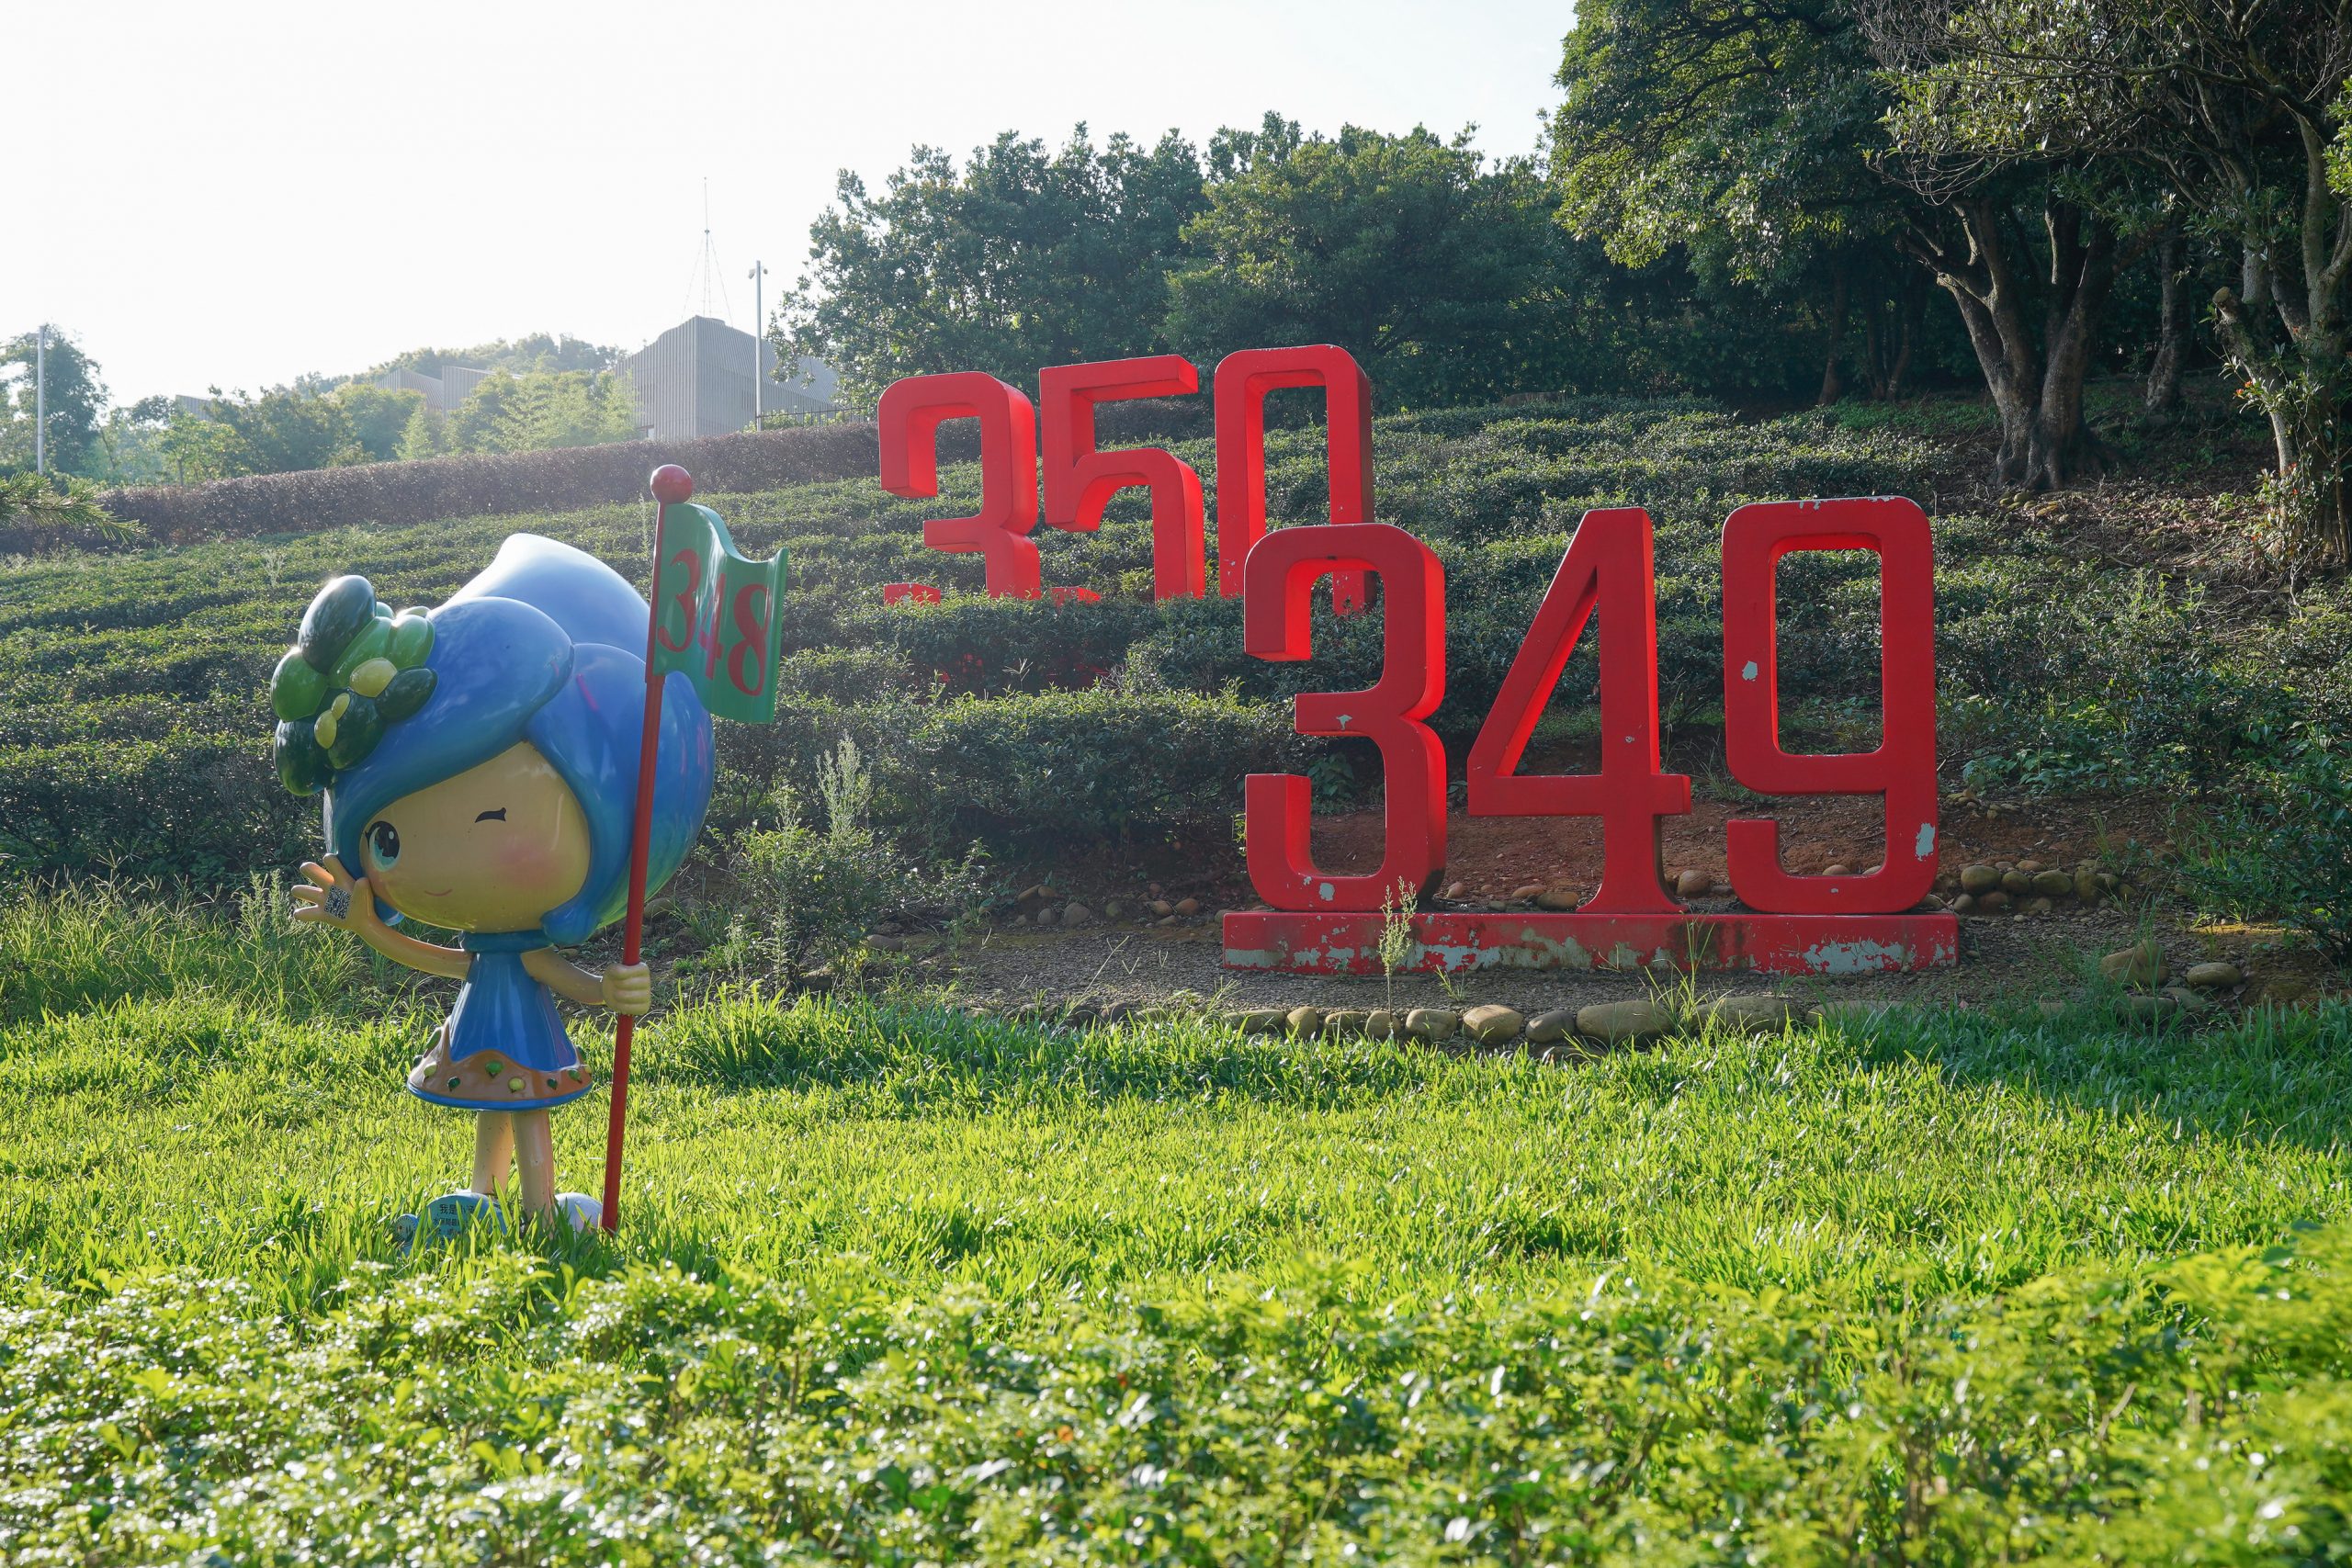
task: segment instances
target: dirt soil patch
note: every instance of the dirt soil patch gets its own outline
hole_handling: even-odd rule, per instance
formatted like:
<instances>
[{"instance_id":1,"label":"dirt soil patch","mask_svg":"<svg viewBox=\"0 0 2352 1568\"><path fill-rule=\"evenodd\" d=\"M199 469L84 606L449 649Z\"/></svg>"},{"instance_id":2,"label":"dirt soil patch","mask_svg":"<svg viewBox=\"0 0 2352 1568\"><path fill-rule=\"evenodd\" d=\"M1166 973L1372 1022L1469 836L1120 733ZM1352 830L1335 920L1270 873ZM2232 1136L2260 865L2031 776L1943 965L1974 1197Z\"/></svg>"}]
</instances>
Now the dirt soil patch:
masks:
<instances>
[{"instance_id":1,"label":"dirt soil patch","mask_svg":"<svg viewBox=\"0 0 2352 1568\"><path fill-rule=\"evenodd\" d=\"M1005 919L962 945L909 932L901 963L975 1002L993 1007L1075 1004L1145 1006L1187 997L1235 1008L1298 1005L1385 1007L1392 990L1383 978L1331 978L1226 970L1218 915L1260 906L1232 847L1194 844L1120 865L1069 866L1044 879L1056 909L1079 901L1092 918L1074 930ZM2207 959L2232 961L2251 976L2312 975L2309 963L2279 952L2276 928L2192 928L2165 919L2159 908L2064 903L2048 913L1962 917L1962 961L1943 971L1838 978L1770 977L1737 972L1680 975L1497 969L1462 976L1396 976L1392 991L1396 1007L1504 1003L1525 1013L1641 996L1690 984L1701 997L1768 988L1815 1001L1925 1002L1956 1006L2068 997L2092 982L2098 957L2154 934L2176 975ZM2088 861L2127 871L2166 855L2162 803L2111 801L2038 804L2030 813L1949 801L1943 812L1942 888L1950 895L1962 865L2030 860L2066 868ZM1876 798L1775 801L1769 808L1704 801L1664 827L1666 873L1704 872L1717 891L1685 900L1700 910L1740 908L1724 885L1724 823L1737 816L1772 816L1785 824L1784 862L1791 871L1817 874L1840 863L1859 870L1878 861L1884 826ZM1449 821L1447 884L1461 890L1430 908L1525 908L1510 895L1529 885L1591 891L1600 861L1600 823L1589 819L1455 817ZM1317 823L1317 862L1336 870L1375 863L1382 829L1378 813L1362 810ZM1149 904L1195 899L1197 915L1157 918Z\"/></svg>"}]
</instances>

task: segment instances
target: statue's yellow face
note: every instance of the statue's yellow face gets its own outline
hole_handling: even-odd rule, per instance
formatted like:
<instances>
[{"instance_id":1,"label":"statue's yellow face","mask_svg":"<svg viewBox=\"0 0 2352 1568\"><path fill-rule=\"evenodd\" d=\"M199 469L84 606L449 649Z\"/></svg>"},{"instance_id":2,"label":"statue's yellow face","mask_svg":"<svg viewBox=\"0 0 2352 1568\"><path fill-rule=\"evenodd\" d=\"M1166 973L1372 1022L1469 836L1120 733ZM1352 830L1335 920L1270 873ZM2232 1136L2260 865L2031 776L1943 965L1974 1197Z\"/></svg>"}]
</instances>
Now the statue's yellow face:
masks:
<instances>
[{"instance_id":1,"label":"statue's yellow face","mask_svg":"<svg viewBox=\"0 0 2352 1568\"><path fill-rule=\"evenodd\" d=\"M373 893L407 917L447 929L481 932L526 931L581 891L590 866L590 838L584 815L568 785L537 749L523 741L480 765L386 806L361 830L360 871Z\"/></svg>"}]
</instances>

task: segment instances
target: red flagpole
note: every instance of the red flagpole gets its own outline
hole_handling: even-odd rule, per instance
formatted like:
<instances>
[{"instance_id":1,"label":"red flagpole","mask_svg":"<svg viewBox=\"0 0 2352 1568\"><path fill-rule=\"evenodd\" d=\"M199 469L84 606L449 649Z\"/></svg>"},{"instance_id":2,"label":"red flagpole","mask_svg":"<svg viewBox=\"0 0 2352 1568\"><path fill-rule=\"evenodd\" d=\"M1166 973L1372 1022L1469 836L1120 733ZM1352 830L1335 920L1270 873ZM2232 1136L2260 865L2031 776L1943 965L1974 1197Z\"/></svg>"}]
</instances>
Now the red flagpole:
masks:
<instances>
[{"instance_id":1,"label":"red flagpole","mask_svg":"<svg viewBox=\"0 0 2352 1568\"><path fill-rule=\"evenodd\" d=\"M629 867L629 885L624 934L623 963L631 966L639 963L650 847L650 810L656 778L663 679L655 670L659 603L650 605L646 653L646 690ZM616 1021L601 1224L608 1234L616 1226L628 1097L628 1082L635 1018L624 1013ZM690 475L677 465L663 465L652 473L650 485L659 506L653 549L653 571L658 576L668 506L689 501L695 490Z\"/></svg>"}]
</instances>

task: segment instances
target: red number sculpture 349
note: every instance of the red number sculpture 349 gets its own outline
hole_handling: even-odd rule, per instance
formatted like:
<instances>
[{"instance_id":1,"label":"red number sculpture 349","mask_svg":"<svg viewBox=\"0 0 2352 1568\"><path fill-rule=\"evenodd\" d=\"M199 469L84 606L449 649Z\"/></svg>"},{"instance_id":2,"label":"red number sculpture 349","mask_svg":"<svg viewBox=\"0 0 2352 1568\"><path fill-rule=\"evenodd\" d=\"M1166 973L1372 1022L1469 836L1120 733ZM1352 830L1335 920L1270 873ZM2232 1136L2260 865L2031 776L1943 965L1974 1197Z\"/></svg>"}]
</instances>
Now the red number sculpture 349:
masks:
<instances>
[{"instance_id":1,"label":"red number sculpture 349","mask_svg":"<svg viewBox=\"0 0 2352 1568\"><path fill-rule=\"evenodd\" d=\"M1416 913L1410 967L1677 965L1829 974L1948 964L1956 955L1956 922L1949 913L1912 911L1934 880L1936 855L1931 556L1928 518L1907 499L1751 504L1732 514L1724 536L1726 753L1735 778L1758 794L1876 794L1885 800L1886 852L1877 870L1856 876L1793 876L1780 865L1778 823L1759 818L1727 824L1727 863L1745 910L1700 912L1682 908L1660 884L1660 820L1690 809L1690 780L1663 771L1659 741L1652 527L1646 513L1627 507L1587 513L1466 760L1471 815L1598 817L1602 824L1603 861L1597 892L1579 910ZM1443 581L1433 558L1415 575L1396 529L1359 524L1282 529L1251 550L1245 577L1245 646L1261 658L1306 657L1306 594L1316 572L1353 563L1380 573L1387 604L1384 678L1371 692L1298 698L1297 728L1303 735L1364 734L1380 742L1387 805L1384 862L1371 877L1323 872L1308 864L1306 780L1252 774L1244 797L1250 879L1271 909L1225 917L1228 965L1332 973L1377 973L1383 897L1429 890L1443 869L1442 756L1425 725L1443 686ZM1777 561L1794 550L1871 549L1882 562L1883 742L1869 753L1792 754L1780 745L1774 629ZM1600 764L1581 774L1521 774L1521 757L1576 645L1595 615L1600 618Z\"/></svg>"}]
</instances>

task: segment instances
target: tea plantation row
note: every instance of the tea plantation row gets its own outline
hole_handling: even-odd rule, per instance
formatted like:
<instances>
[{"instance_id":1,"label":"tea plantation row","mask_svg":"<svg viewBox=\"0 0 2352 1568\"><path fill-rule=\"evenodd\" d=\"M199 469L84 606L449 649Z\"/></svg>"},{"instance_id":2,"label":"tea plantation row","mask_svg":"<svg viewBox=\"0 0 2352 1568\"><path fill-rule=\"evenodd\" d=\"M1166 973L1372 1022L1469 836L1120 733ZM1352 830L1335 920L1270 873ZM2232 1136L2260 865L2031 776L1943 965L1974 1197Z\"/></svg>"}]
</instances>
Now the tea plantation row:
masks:
<instances>
[{"instance_id":1,"label":"tea plantation row","mask_svg":"<svg viewBox=\"0 0 2352 1568\"><path fill-rule=\"evenodd\" d=\"M921 519L974 509L978 471L946 467L940 501L903 502L868 479L817 483L712 501L749 551L789 550L792 582L778 724L722 728L721 829L756 817L779 781L808 790L810 761L844 733L876 761L877 825L929 853L975 840L1014 855L1138 833L1223 832L1246 771L1297 766L1335 750L1316 773L1327 799L1369 789L1376 764L1290 733L1287 695L1368 682L1378 660L1378 615L1319 621L1312 664L1269 664L1242 656L1237 603L1150 601L1148 509L1129 491L1098 536L1040 530L1047 583L1093 587L1103 602L1059 606L980 597L978 559L922 548ZM10 562L0 597L0 852L19 874L113 866L220 884L304 852L314 813L277 789L266 761L266 679L319 580L357 570L393 604L435 604L486 562L505 533L534 530L582 546L642 578L650 506L609 506L556 514L479 518ZM1449 694L1433 722L1457 754L1479 726L1581 512L1593 505L1641 503L1657 518L1661 694L1670 765L1703 776L1713 764L1721 677L1717 530L1740 501L1905 491L1932 505L1955 471L1951 448L1889 428L1856 432L1817 414L1750 423L1690 401L1588 401L1395 416L1376 424L1377 514L1426 538L1446 565ZM2022 738L2072 787L2167 782L2101 772L2126 752L2181 774L2229 758L2240 728L2293 722L2273 711L2212 714L2277 685L2277 652L2224 645L2178 590L2100 572L2056 538L2003 515L1939 517L1939 647L1949 761L2011 758ZM1833 747L1871 743L1877 696L1876 570L1868 556L1794 557L1781 569L1784 700L1793 738ZM1313 427L1270 434L1268 496L1277 520L1311 520L1323 505L1322 438ZM1545 735L1567 744L1589 723L1590 642L1573 660ZM880 584L928 581L951 591L938 606L882 606ZM2178 703L2172 667L2192 655L2216 689ZM1213 443L1197 437L1173 444L1213 487ZM2305 684L2315 702L2352 689L2339 663ZM2144 732L2132 747L2107 732L2119 711Z\"/></svg>"}]
</instances>

